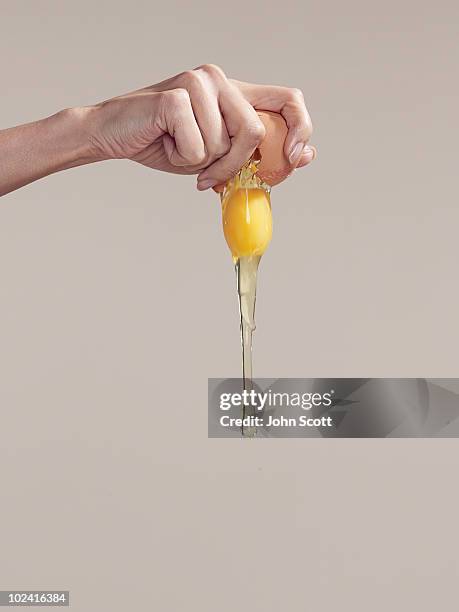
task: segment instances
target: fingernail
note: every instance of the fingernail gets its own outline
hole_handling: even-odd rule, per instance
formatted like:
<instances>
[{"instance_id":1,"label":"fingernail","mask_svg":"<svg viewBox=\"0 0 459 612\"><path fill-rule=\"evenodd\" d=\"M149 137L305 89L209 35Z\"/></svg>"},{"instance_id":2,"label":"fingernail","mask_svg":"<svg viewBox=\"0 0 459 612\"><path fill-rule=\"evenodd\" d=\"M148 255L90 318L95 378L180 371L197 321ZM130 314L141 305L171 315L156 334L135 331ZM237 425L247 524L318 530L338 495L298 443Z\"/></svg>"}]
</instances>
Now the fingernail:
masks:
<instances>
[{"instance_id":1,"label":"fingernail","mask_svg":"<svg viewBox=\"0 0 459 612\"><path fill-rule=\"evenodd\" d=\"M294 165L298 160L302 153L305 147L305 143L300 142L295 145L291 151L289 156L289 160L290 164Z\"/></svg>"},{"instance_id":2,"label":"fingernail","mask_svg":"<svg viewBox=\"0 0 459 612\"><path fill-rule=\"evenodd\" d=\"M304 159L305 157L305 161L310 162L314 160L316 156L316 152L317 153L315 148L311 146L307 146L304 148L303 155Z\"/></svg>"},{"instance_id":3,"label":"fingernail","mask_svg":"<svg viewBox=\"0 0 459 612\"><path fill-rule=\"evenodd\" d=\"M205 179L201 181L198 180L197 186L198 190L205 190L211 188L218 182L212 179Z\"/></svg>"}]
</instances>

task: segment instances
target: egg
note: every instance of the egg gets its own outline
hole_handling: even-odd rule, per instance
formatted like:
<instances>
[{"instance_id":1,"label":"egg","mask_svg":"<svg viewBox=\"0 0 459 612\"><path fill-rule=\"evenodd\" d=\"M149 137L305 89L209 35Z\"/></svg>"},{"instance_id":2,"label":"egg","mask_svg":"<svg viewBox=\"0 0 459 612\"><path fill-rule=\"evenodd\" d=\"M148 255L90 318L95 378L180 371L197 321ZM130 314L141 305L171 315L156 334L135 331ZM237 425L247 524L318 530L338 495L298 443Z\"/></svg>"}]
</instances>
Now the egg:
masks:
<instances>
[{"instance_id":1,"label":"egg","mask_svg":"<svg viewBox=\"0 0 459 612\"><path fill-rule=\"evenodd\" d=\"M253 154L253 158L259 161L257 175L266 183L271 186L275 186L284 180L293 172L294 168L289 162L284 153L284 145L288 130L287 124L284 119L280 114L269 111L258 111L259 116L264 125L266 132L265 137L263 141ZM214 191L221 193L224 189L225 185L221 184L214 187Z\"/></svg>"},{"instance_id":2,"label":"egg","mask_svg":"<svg viewBox=\"0 0 459 612\"><path fill-rule=\"evenodd\" d=\"M272 215L269 188L285 180L294 169L289 163L284 154L284 145L288 130L285 120L279 114L260 110L259 115L266 129L266 134L263 141L253 154L252 161L248 161L237 175L226 183L213 189L221 194L224 236L235 261L241 258L262 256L272 239Z\"/></svg>"},{"instance_id":3,"label":"egg","mask_svg":"<svg viewBox=\"0 0 459 612\"><path fill-rule=\"evenodd\" d=\"M266 130L265 138L259 147L260 160L257 174L262 180L271 186L275 186L284 180L291 174L294 169L289 162L284 153L284 145L288 130L287 124L282 116L277 113L266 111L260 111L258 114L263 123Z\"/></svg>"},{"instance_id":4,"label":"egg","mask_svg":"<svg viewBox=\"0 0 459 612\"><path fill-rule=\"evenodd\" d=\"M224 236L234 259L244 257L261 256L268 246L272 236L272 218L269 192L262 188L237 188L227 193L222 202L222 215Z\"/></svg>"}]
</instances>

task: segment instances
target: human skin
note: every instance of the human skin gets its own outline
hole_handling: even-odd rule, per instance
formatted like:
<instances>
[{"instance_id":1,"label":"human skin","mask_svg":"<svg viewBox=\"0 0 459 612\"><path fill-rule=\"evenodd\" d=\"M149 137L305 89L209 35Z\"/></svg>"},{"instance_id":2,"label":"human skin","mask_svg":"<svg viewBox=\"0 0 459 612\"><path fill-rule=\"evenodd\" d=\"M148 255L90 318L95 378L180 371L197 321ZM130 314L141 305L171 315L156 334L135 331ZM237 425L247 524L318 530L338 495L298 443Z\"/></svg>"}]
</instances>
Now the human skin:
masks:
<instances>
[{"instance_id":1,"label":"human skin","mask_svg":"<svg viewBox=\"0 0 459 612\"><path fill-rule=\"evenodd\" d=\"M91 106L65 109L50 117L31 123L0 131L0 196L53 173L78 166L110 159L128 159L157 170L180 174L197 174L197 189L204 190L225 182L237 173L263 140L265 130L256 110L278 111L284 118L288 127L288 135L285 141L284 154L292 168L305 166L315 158L315 149L307 144L312 132L311 121L300 90L284 87L250 84L227 78L222 69L211 63L183 73L154 85Z\"/></svg>"}]
</instances>

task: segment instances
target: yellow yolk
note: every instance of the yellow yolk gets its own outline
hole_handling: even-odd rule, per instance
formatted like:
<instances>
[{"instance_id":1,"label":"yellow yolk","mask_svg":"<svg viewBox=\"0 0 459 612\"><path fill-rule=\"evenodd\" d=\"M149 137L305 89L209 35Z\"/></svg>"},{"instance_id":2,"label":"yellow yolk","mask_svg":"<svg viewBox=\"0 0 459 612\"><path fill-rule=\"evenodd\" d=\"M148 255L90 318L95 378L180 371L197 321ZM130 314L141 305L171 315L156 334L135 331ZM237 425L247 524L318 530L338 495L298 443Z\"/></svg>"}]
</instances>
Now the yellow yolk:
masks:
<instances>
[{"instance_id":1,"label":"yellow yolk","mask_svg":"<svg viewBox=\"0 0 459 612\"><path fill-rule=\"evenodd\" d=\"M229 191L224 198L222 207L223 221L223 228L226 241L234 258L253 256L261 256L265 251L272 237L272 218L269 192L262 188L244 188L240 187Z\"/></svg>"}]
</instances>

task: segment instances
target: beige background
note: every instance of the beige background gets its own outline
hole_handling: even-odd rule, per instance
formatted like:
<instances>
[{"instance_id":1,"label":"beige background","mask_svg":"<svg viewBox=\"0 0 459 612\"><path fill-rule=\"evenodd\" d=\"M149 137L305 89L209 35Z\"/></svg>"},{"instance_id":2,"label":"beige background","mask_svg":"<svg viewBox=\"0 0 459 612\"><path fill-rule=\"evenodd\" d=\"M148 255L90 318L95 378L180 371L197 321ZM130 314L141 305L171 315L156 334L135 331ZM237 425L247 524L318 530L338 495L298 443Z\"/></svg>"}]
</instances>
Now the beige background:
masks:
<instances>
[{"instance_id":1,"label":"beige background","mask_svg":"<svg viewBox=\"0 0 459 612\"><path fill-rule=\"evenodd\" d=\"M206 432L206 388L208 376L239 376L239 336L233 271L221 230L218 199L194 190L194 179L163 175L127 162L112 162L73 170L38 182L0 201L0 453L1 491L0 588L71 589L74 610L319 611L454 610L458 568L457 441L453 440L208 440ZM257 376L456 376L459 333L457 165L457 40L458 6L456 2L395 1L229 2L0 1L0 6L1 128L28 121L69 106L87 104L142 86L205 62L219 63L234 78L302 87L313 119L319 160L274 191L275 237L261 267L254 366Z\"/></svg>"}]
</instances>

